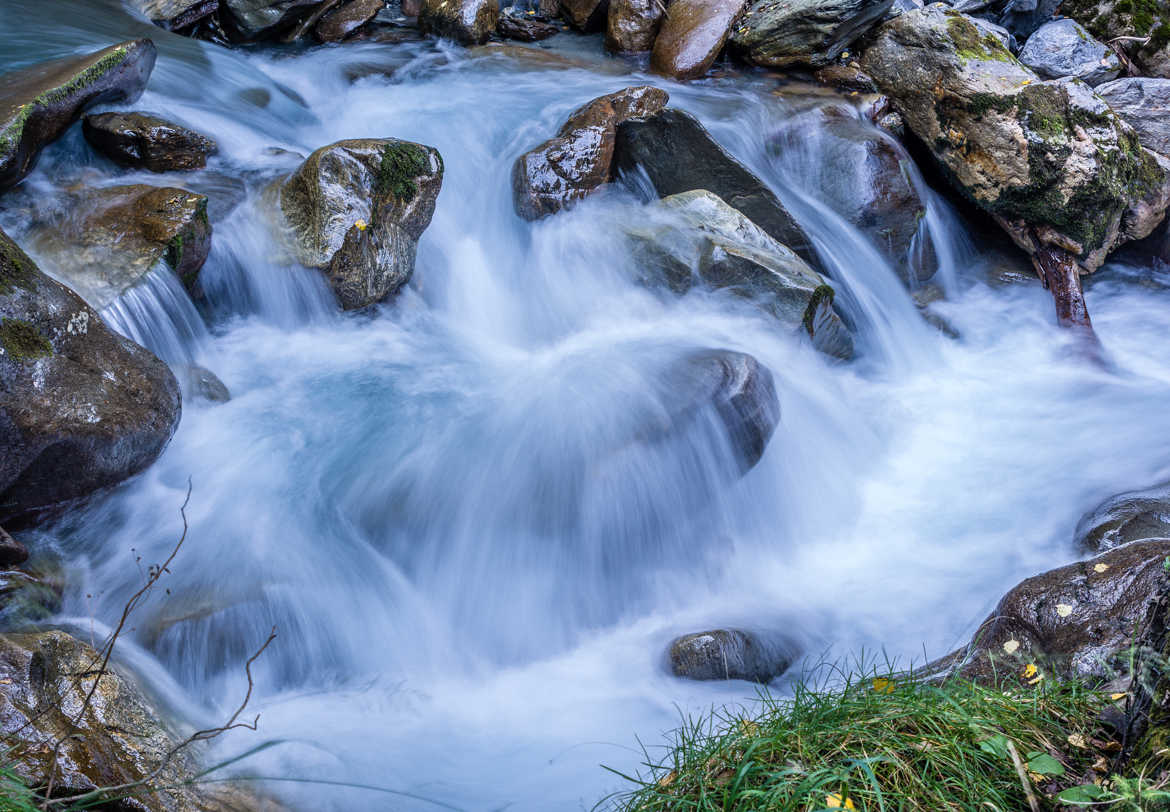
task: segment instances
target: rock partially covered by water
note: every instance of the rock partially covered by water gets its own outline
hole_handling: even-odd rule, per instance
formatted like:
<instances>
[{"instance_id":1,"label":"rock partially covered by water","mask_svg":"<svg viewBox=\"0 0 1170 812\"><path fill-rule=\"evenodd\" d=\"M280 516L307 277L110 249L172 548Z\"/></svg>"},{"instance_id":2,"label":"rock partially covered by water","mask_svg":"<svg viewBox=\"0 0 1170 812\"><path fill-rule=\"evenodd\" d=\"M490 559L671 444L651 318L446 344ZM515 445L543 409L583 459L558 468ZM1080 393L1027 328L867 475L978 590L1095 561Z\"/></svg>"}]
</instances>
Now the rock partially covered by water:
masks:
<instances>
[{"instance_id":1,"label":"rock partially covered by water","mask_svg":"<svg viewBox=\"0 0 1170 812\"><path fill-rule=\"evenodd\" d=\"M323 0L221 0L220 17L224 19L235 38L248 41L271 37L294 25L299 18L313 12L314 8L320 6Z\"/></svg>"},{"instance_id":2,"label":"rock partially covered by water","mask_svg":"<svg viewBox=\"0 0 1170 812\"><path fill-rule=\"evenodd\" d=\"M464 44L479 44L485 42L496 29L501 11L497 0L423 0L418 17L418 26L423 32L453 39Z\"/></svg>"},{"instance_id":3,"label":"rock partially covered by water","mask_svg":"<svg viewBox=\"0 0 1170 812\"><path fill-rule=\"evenodd\" d=\"M384 0L350 0L326 13L315 25L313 31L316 40L323 43L339 42L352 35L369 22L386 6Z\"/></svg>"},{"instance_id":4,"label":"rock partially covered by water","mask_svg":"<svg viewBox=\"0 0 1170 812\"><path fill-rule=\"evenodd\" d=\"M805 333L817 348L832 356L851 358L854 342L833 307L834 292L831 286L794 253L765 233L745 216L708 191L700 190L669 196L656 203L652 214L627 230L635 258L653 279L659 279L680 294L699 284L730 291L756 301L790 330Z\"/></svg>"},{"instance_id":5,"label":"rock partially covered by water","mask_svg":"<svg viewBox=\"0 0 1170 812\"><path fill-rule=\"evenodd\" d=\"M892 100L912 132L928 146L950 180L967 196L992 215L1023 250L1039 255L1043 247L1067 253L1083 271L1094 271L1117 244L1148 235L1162 219L1170 197L1167 170L1162 160L1141 147L1137 134L1083 83L1076 80L1042 81L1012 56L997 38L982 31L963 15L936 5L906 13L886 23L863 55L862 66Z\"/></svg>"},{"instance_id":6,"label":"rock partially covered by water","mask_svg":"<svg viewBox=\"0 0 1170 812\"><path fill-rule=\"evenodd\" d=\"M650 51L660 28L666 7L662 0L610 0L606 29L605 47L610 51L617 53L636 53Z\"/></svg>"},{"instance_id":7,"label":"rock partially covered by water","mask_svg":"<svg viewBox=\"0 0 1170 812\"><path fill-rule=\"evenodd\" d=\"M1113 673L1114 657L1125 652L1146 620L1152 607L1170 591L1170 580L1163 565L1170 552L1170 539L1155 539L1130 543L1087 561L1079 562L1027 579L1008 592L976 632L969 646L925 668L928 674L953 669L969 677L989 679L1013 674L1034 679L1028 664L1037 667L1040 673L1102 679Z\"/></svg>"},{"instance_id":8,"label":"rock partially covered by water","mask_svg":"<svg viewBox=\"0 0 1170 812\"><path fill-rule=\"evenodd\" d=\"M1144 146L1164 155L1170 155L1170 79L1144 78L1133 77L1121 79L1096 86L1095 90L1126 123L1133 127Z\"/></svg>"},{"instance_id":9,"label":"rock partially covered by water","mask_svg":"<svg viewBox=\"0 0 1170 812\"><path fill-rule=\"evenodd\" d=\"M1131 541L1154 538L1170 538L1170 483L1164 483L1147 489L1122 493L1108 499L1081 518L1075 530L1075 542L1079 549L1095 553L1115 548Z\"/></svg>"},{"instance_id":10,"label":"rock partially covered by water","mask_svg":"<svg viewBox=\"0 0 1170 812\"><path fill-rule=\"evenodd\" d=\"M164 261L189 290L193 289L210 250L212 229L207 215L207 198L180 188L134 185L91 189L65 199L66 215L37 224L31 235L37 252L45 259L47 269L98 310L106 307Z\"/></svg>"},{"instance_id":11,"label":"rock partially covered by water","mask_svg":"<svg viewBox=\"0 0 1170 812\"><path fill-rule=\"evenodd\" d=\"M279 188L279 205L296 258L303 265L324 271L343 309L356 309L380 302L403 286L413 274L418 239L431 220L444 175L441 155L431 147L395 139L357 139L338 142L316 150Z\"/></svg>"},{"instance_id":12,"label":"rock partially covered by water","mask_svg":"<svg viewBox=\"0 0 1170 812\"><path fill-rule=\"evenodd\" d=\"M156 25L169 30L186 28L216 12L220 4L219 0L132 0L132 5L136 8Z\"/></svg>"},{"instance_id":13,"label":"rock partially covered by water","mask_svg":"<svg viewBox=\"0 0 1170 812\"><path fill-rule=\"evenodd\" d=\"M771 372L753 356L728 350L702 350L690 353L665 372L667 390L675 395L680 408L679 413L672 415L671 424L684 423L683 416L704 408L714 408L723 426L741 473L745 473L759 462L779 421L780 406Z\"/></svg>"},{"instance_id":14,"label":"rock partially covered by water","mask_svg":"<svg viewBox=\"0 0 1170 812\"><path fill-rule=\"evenodd\" d=\"M100 787L132 784L151 777L151 789L118 804L117 808L166 812L241 812L279 809L274 803L228 785L211 782L186 782L200 771L195 750L181 749L153 775L184 737L164 719L132 677L115 667L98 676L102 658L97 651L62 631L0 635L0 688L5 703L0 725L10 749L8 755L17 776L30 786L43 786L52 770L56 796L64 797L88 792ZM52 758L57 742L61 744L55 764Z\"/></svg>"},{"instance_id":15,"label":"rock partially covered by water","mask_svg":"<svg viewBox=\"0 0 1170 812\"><path fill-rule=\"evenodd\" d=\"M749 9L731 39L732 48L749 62L770 67L783 67L798 64L820 67L834 62L850 45L883 19L892 7L892 0L758 0Z\"/></svg>"},{"instance_id":16,"label":"rock partially covered by water","mask_svg":"<svg viewBox=\"0 0 1170 812\"><path fill-rule=\"evenodd\" d=\"M152 115L135 112L125 113L111 112L87 115L83 122L83 136L96 150L122 166L147 169L154 172L180 171L206 167L207 156L217 153L217 146L213 140L194 131Z\"/></svg>"},{"instance_id":17,"label":"rock partially covered by water","mask_svg":"<svg viewBox=\"0 0 1170 812\"><path fill-rule=\"evenodd\" d=\"M1030 36L1018 55L1020 61L1043 78L1050 79L1073 77L1080 79L1090 85L1097 85L1114 79L1122 72L1122 64L1116 54L1107 46L1091 37L1076 21L1069 18L1064 18L1045 23Z\"/></svg>"},{"instance_id":18,"label":"rock partially covered by water","mask_svg":"<svg viewBox=\"0 0 1170 812\"><path fill-rule=\"evenodd\" d=\"M124 42L81 57L71 57L39 64L4 75L0 81L0 192L15 185L31 171L42 148L59 137L90 107L98 103L117 101L133 102L141 95L155 63L157 49L149 39Z\"/></svg>"},{"instance_id":19,"label":"rock partially covered by water","mask_svg":"<svg viewBox=\"0 0 1170 812\"><path fill-rule=\"evenodd\" d=\"M167 366L139 346L107 329L95 312L70 290L43 274L14 242L0 231L0 449L0 520L48 509L115 484L143 470L162 452L179 422L180 396L178 384Z\"/></svg>"},{"instance_id":20,"label":"rock partially covered by water","mask_svg":"<svg viewBox=\"0 0 1170 812\"><path fill-rule=\"evenodd\" d=\"M668 108L652 116L628 120L618 125L614 156L614 169L631 174L641 168L647 175L660 198L697 189L710 191L741 212L761 229L815 267L817 263L810 241L794 218L788 213L774 193L758 178L722 148L695 118L680 110Z\"/></svg>"},{"instance_id":21,"label":"rock partially covered by water","mask_svg":"<svg viewBox=\"0 0 1170 812\"><path fill-rule=\"evenodd\" d=\"M187 378L189 390L197 396L210 402L223 403L231 400L230 391L218 376L210 370L198 365L188 365L187 370Z\"/></svg>"},{"instance_id":22,"label":"rock partially covered by water","mask_svg":"<svg viewBox=\"0 0 1170 812\"><path fill-rule=\"evenodd\" d=\"M668 653L671 670L675 676L696 680L744 680L766 684L787 670L795 654L784 647L768 644L752 633L734 629L717 629L680 636L671 642Z\"/></svg>"},{"instance_id":23,"label":"rock partially covered by water","mask_svg":"<svg viewBox=\"0 0 1170 812\"><path fill-rule=\"evenodd\" d=\"M930 278L937 269L937 260L924 225L927 206L909 177L914 162L901 144L862 122L852 111L836 107L821 107L791 117L769 141L769 149L781 155L790 150L802 150L810 141L817 144L817 162L811 169L815 177L816 189L833 210L865 234L904 281L913 286Z\"/></svg>"},{"instance_id":24,"label":"rock partially covered by water","mask_svg":"<svg viewBox=\"0 0 1170 812\"><path fill-rule=\"evenodd\" d=\"M570 115L555 137L519 157L513 167L512 180L515 211L525 219L536 220L569 207L611 179L617 125L628 118L651 115L664 107L669 98L664 91L648 86L628 88L594 99Z\"/></svg>"},{"instance_id":25,"label":"rock partially covered by water","mask_svg":"<svg viewBox=\"0 0 1170 812\"><path fill-rule=\"evenodd\" d=\"M746 5L746 0L673 0L668 6L652 51L651 66L654 71L677 79L695 79L705 75L725 45L732 29Z\"/></svg>"},{"instance_id":26,"label":"rock partially covered by water","mask_svg":"<svg viewBox=\"0 0 1170 812\"><path fill-rule=\"evenodd\" d=\"M1063 0L1059 5L1061 13L1078 21L1096 37L1104 42L1118 40L1130 58L1145 75L1162 78L1170 78L1170 11L1164 4L1150 0ZM1056 0L1046 0L1048 4Z\"/></svg>"}]
</instances>

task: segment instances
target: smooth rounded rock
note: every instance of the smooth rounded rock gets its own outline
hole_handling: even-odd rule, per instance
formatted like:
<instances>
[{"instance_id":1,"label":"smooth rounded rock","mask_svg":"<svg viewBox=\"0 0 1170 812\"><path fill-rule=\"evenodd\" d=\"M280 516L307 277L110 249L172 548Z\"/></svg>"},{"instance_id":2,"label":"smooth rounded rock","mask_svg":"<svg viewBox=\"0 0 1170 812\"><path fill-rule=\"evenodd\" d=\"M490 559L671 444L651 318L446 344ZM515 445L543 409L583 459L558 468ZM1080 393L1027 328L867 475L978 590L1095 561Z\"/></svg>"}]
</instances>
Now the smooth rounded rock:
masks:
<instances>
[{"instance_id":1,"label":"smooth rounded rock","mask_svg":"<svg viewBox=\"0 0 1170 812\"><path fill-rule=\"evenodd\" d=\"M608 50L615 53L638 53L650 51L658 34L666 8L665 0L610 0L607 19L605 45Z\"/></svg>"},{"instance_id":2,"label":"smooth rounded rock","mask_svg":"<svg viewBox=\"0 0 1170 812\"><path fill-rule=\"evenodd\" d=\"M1165 483L1146 489L1122 493L1107 499L1080 519L1074 533L1074 540L1077 547L1085 552L1100 553L1136 540L1170 537L1170 483Z\"/></svg>"},{"instance_id":3,"label":"smooth rounded rock","mask_svg":"<svg viewBox=\"0 0 1170 812\"><path fill-rule=\"evenodd\" d=\"M485 42L496 29L501 11L497 0L423 0L418 17L418 25L422 32L452 39L465 44L479 44Z\"/></svg>"},{"instance_id":4,"label":"smooth rounded rock","mask_svg":"<svg viewBox=\"0 0 1170 812\"><path fill-rule=\"evenodd\" d=\"M695 680L743 680L767 684L790 667L795 652L776 646L767 644L751 633L735 629L716 629L681 636L671 642L668 653L671 670L675 676Z\"/></svg>"},{"instance_id":5,"label":"smooth rounded rock","mask_svg":"<svg viewBox=\"0 0 1170 812\"><path fill-rule=\"evenodd\" d=\"M385 8L385 0L351 0L327 12L314 26L313 33L316 40L323 43L339 42L354 34L360 28L373 20L380 11Z\"/></svg>"},{"instance_id":6,"label":"smooth rounded rock","mask_svg":"<svg viewBox=\"0 0 1170 812\"><path fill-rule=\"evenodd\" d=\"M749 7L731 38L731 47L750 63L771 67L786 67L797 63L819 68L831 64L855 41L885 17L891 8L893 0L758 0Z\"/></svg>"},{"instance_id":7,"label":"smooth rounded rock","mask_svg":"<svg viewBox=\"0 0 1170 812\"><path fill-rule=\"evenodd\" d=\"M1030 36L1018 55L1019 60L1042 77L1049 79L1072 77L1080 79L1090 85L1096 85L1110 81L1120 75L1123 66L1115 53L1104 44L1096 40L1076 21L1068 18L1063 18L1044 24Z\"/></svg>"},{"instance_id":8,"label":"smooth rounded rock","mask_svg":"<svg viewBox=\"0 0 1170 812\"><path fill-rule=\"evenodd\" d=\"M674 0L668 5L651 53L651 67L655 72L678 79L695 79L705 75L722 50L730 35L732 27L743 12L747 0Z\"/></svg>"},{"instance_id":9,"label":"smooth rounded rock","mask_svg":"<svg viewBox=\"0 0 1170 812\"><path fill-rule=\"evenodd\" d=\"M205 168L208 156L215 154L218 148L215 142L202 134L149 114L110 112L85 116L82 130L85 138L96 150L122 166L147 169L154 172L180 171Z\"/></svg>"}]
</instances>

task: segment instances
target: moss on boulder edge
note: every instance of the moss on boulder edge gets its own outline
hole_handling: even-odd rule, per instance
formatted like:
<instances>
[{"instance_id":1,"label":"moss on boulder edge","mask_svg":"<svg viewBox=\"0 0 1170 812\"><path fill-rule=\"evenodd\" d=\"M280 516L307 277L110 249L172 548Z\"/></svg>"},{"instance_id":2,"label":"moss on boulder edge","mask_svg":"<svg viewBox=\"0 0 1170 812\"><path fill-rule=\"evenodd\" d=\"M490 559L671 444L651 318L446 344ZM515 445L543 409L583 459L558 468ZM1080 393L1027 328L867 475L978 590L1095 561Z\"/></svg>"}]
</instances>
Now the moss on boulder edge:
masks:
<instances>
[{"instance_id":1,"label":"moss on boulder edge","mask_svg":"<svg viewBox=\"0 0 1170 812\"><path fill-rule=\"evenodd\" d=\"M1170 7L1162 0L1064 0L1060 7L1060 12L1080 23L1096 37L1105 42L1121 37L1131 38L1120 41L1131 59L1149 76L1170 78Z\"/></svg>"},{"instance_id":2,"label":"moss on boulder edge","mask_svg":"<svg viewBox=\"0 0 1170 812\"><path fill-rule=\"evenodd\" d=\"M1077 80L1042 81L996 42L992 43L965 15L935 6L909 12L884 24L862 58L863 68L891 99L913 133L926 144L951 182L976 204L995 217L1021 248L1031 253L1048 244L1072 255L1083 272L1095 270L1119 243L1146 236L1161 221L1170 198L1170 164L1140 146L1136 134L1088 86Z\"/></svg>"},{"instance_id":3,"label":"moss on boulder edge","mask_svg":"<svg viewBox=\"0 0 1170 812\"><path fill-rule=\"evenodd\" d=\"M280 212L280 232L298 263L325 271L343 309L357 309L381 301L402 287L413 274L417 241L430 222L442 182L444 167L439 153L430 147L396 139L356 139L337 142L314 151L275 191Z\"/></svg>"},{"instance_id":4,"label":"moss on boulder edge","mask_svg":"<svg viewBox=\"0 0 1170 812\"><path fill-rule=\"evenodd\" d=\"M156 48L150 39L139 39L118 44L84 56L76 56L39 64L4 75L0 85L0 191L15 185L31 171L42 148L57 138L91 106L108 101L134 101L141 95L155 63Z\"/></svg>"}]
</instances>

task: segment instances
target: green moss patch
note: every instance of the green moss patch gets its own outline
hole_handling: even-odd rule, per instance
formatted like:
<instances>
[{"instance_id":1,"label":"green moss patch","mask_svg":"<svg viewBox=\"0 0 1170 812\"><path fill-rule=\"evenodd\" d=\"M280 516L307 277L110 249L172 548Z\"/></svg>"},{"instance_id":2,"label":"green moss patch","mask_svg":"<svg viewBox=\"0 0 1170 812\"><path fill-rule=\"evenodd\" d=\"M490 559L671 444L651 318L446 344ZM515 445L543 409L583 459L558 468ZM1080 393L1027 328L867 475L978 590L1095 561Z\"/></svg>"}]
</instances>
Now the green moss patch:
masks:
<instances>
[{"instance_id":1,"label":"green moss patch","mask_svg":"<svg viewBox=\"0 0 1170 812\"><path fill-rule=\"evenodd\" d=\"M18 361L29 361L48 356L52 354L52 347L50 342L30 323L18 319L6 318L0 321L0 345L4 350L6 355Z\"/></svg>"},{"instance_id":2,"label":"green moss patch","mask_svg":"<svg viewBox=\"0 0 1170 812\"><path fill-rule=\"evenodd\" d=\"M835 294L834 288L826 284L822 284L815 289L803 314L802 323L809 336L813 338L817 314L822 304L831 307Z\"/></svg>"},{"instance_id":3,"label":"green moss patch","mask_svg":"<svg viewBox=\"0 0 1170 812\"><path fill-rule=\"evenodd\" d=\"M9 295L19 289L30 289L34 282L34 266L31 260L21 251L17 245L0 232L0 296Z\"/></svg>"},{"instance_id":4,"label":"green moss patch","mask_svg":"<svg viewBox=\"0 0 1170 812\"><path fill-rule=\"evenodd\" d=\"M1015 62L1014 57L998 38L981 30L974 24L957 12L948 12L948 32L961 61L974 60Z\"/></svg>"},{"instance_id":5,"label":"green moss patch","mask_svg":"<svg viewBox=\"0 0 1170 812\"><path fill-rule=\"evenodd\" d=\"M429 153L424 148L405 142L396 142L385 146L382 151L379 165L375 179L374 191L380 196L391 196L400 201L409 201L419 192L415 179L430 169Z\"/></svg>"}]
</instances>

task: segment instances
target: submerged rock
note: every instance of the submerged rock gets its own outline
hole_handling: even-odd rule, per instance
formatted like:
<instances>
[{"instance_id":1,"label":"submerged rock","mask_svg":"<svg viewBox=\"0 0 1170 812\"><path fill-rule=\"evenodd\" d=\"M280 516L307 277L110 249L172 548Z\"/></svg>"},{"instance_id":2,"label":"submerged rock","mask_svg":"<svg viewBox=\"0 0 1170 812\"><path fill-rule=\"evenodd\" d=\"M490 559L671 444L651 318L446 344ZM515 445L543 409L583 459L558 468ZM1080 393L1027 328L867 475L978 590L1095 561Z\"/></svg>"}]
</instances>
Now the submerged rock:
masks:
<instances>
[{"instance_id":1,"label":"submerged rock","mask_svg":"<svg viewBox=\"0 0 1170 812\"><path fill-rule=\"evenodd\" d=\"M1163 565L1170 552L1170 538L1133 542L1086 561L1079 562L1027 579L1008 592L975 634L969 646L925 668L927 673L956 670L968 677L987 679L1015 674L1028 679L1027 664L1060 676L1103 679L1115 673L1114 658L1125 653L1153 607L1170 589L1170 579Z\"/></svg>"},{"instance_id":2,"label":"submerged rock","mask_svg":"<svg viewBox=\"0 0 1170 812\"><path fill-rule=\"evenodd\" d=\"M138 345L108 330L95 312L70 290L43 274L15 243L0 231L0 449L0 520L53 508L119 482L143 470L162 452L179 422L180 396L178 384L167 366Z\"/></svg>"},{"instance_id":3,"label":"submerged rock","mask_svg":"<svg viewBox=\"0 0 1170 812\"><path fill-rule=\"evenodd\" d=\"M98 151L123 166L147 169L154 172L162 172L202 168L206 166L207 157L217 152L217 145L211 139L196 132L152 115L134 112L126 113L111 113L89 114L83 121L83 133L86 140Z\"/></svg>"},{"instance_id":4,"label":"submerged rock","mask_svg":"<svg viewBox=\"0 0 1170 812\"><path fill-rule=\"evenodd\" d=\"M816 347L831 356L851 358L853 347L851 335L833 309L834 289L800 258L714 194L702 189L669 196L653 205L657 211L626 231L638 263L655 279L660 279L678 294L700 284L731 291L757 302L789 329L805 333Z\"/></svg>"},{"instance_id":5,"label":"submerged rock","mask_svg":"<svg viewBox=\"0 0 1170 812\"><path fill-rule=\"evenodd\" d=\"M935 6L905 13L884 24L862 58L862 66L892 100L907 125L928 148L954 186L995 218L1021 248L1033 255L1057 302L1058 313L1064 322L1089 324L1076 272L1093 272L1118 244L1148 235L1163 218L1170 194L1165 160L1142 148L1136 133L1083 83L1074 79L1043 81L1015 59L997 38L983 32L964 15Z\"/></svg>"},{"instance_id":6,"label":"submerged rock","mask_svg":"<svg viewBox=\"0 0 1170 812\"><path fill-rule=\"evenodd\" d=\"M652 116L630 119L618 125L614 156L615 169L629 174L640 169L645 171L660 198L697 189L710 191L738 210L765 232L815 267L817 262L811 243L797 222L785 209L774 193L758 178L722 148L695 118L680 110L668 108Z\"/></svg>"},{"instance_id":7,"label":"submerged rock","mask_svg":"<svg viewBox=\"0 0 1170 812\"><path fill-rule=\"evenodd\" d=\"M132 0L132 5L141 12L156 25L169 30L173 30L185 28L215 13L219 7L219 0Z\"/></svg>"},{"instance_id":8,"label":"submerged rock","mask_svg":"<svg viewBox=\"0 0 1170 812\"><path fill-rule=\"evenodd\" d=\"M1104 42L1119 41L1129 57L1145 75L1162 78L1170 78L1170 12L1164 4L1150 0L1064 0L1058 3L1054 0L1046 0L1050 3L1059 5L1061 13L1078 21L1096 37Z\"/></svg>"},{"instance_id":9,"label":"submerged rock","mask_svg":"<svg viewBox=\"0 0 1170 812\"><path fill-rule=\"evenodd\" d=\"M418 16L418 24L421 31L452 39L465 44L479 44L485 42L496 29L499 20L500 10L498 0L423 0Z\"/></svg>"},{"instance_id":10,"label":"submerged rock","mask_svg":"<svg viewBox=\"0 0 1170 812\"><path fill-rule=\"evenodd\" d=\"M223 403L231 400L231 395L229 389L215 373L199 365L188 365L187 370L188 388L199 397L210 402Z\"/></svg>"},{"instance_id":11,"label":"submerged rock","mask_svg":"<svg viewBox=\"0 0 1170 812\"><path fill-rule=\"evenodd\" d=\"M134 185L90 189L65 200L66 213L62 218L40 223L31 233L37 252L47 261L49 270L96 309L103 309L164 261L190 291L195 289L199 273L210 251L211 226L207 216L207 198L180 188Z\"/></svg>"},{"instance_id":12,"label":"submerged rock","mask_svg":"<svg viewBox=\"0 0 1170 812\"><path fill-rule=\"evenodd\" d=\"M616 53L639 53L651 50L660 28L667 4L661 0L610 0L606 29L605 47L610 51Z\"/></svg>"},{"instance_id":13,"label":"submerged rock","mask_svg":"<svg viewBox=\"0 0 1170 812\"><path fill-rule=\"evenodd\" d=\"M324 271L343 309L356 309L381 301L407 283L413 272L418 239L430 222L442 183L443 165L439 152L430 147L396 139L358 139L338 142L316 150L279 188L279 206L287 227L284 231L300 264Z\"/></svg>"},{"instance_id":14,"label":"submerged rock","mask_svg":"<svg viewBox=\"0 0 1170 812\"><path fill-rule=\"evenodd\" d=\"M783 67L798 64L820 67L831 64L855 41L885 17L891 8L893 0L782 0L757 0L747 11L743 20L731 38L731 47L750 63L771 67Z\"/></svg>"},{"instance_id":15,"label":"submerged rock","mask_svg":"<svg viewBox=\"0 0 1170 812\"><path fill-rule=\"evenodd\" d=\"M651 66L654 71L678 79L696 79L707 73L727 41L733 26L742 13L747 0L671 0L654 43L651 58Z\"/></svg>"},{"instance_id":16,"label":"submerged rock","mask_svg":"<svg viewBox=\"0 0 1170 812\"><path fill-rule=\"evenodd\" d=\"M360 28L373 20L385 6L385 0L352 0L334 8L324 15L314 26L313 33L316 40L323 43L339 42L354 34Z\"/></svg>"},{"instance_id":17,"label":"submerged rock","mask_svg":"<svg viewBox=\"0 0 1170 812\"><path fill-rule=\"evenodd\" d=\"M71 57L39 64L4 75L0 84L0 192L15 185L31 171L42 148L59 137L89 108L97 103L118 101L133 102L141 95L155 63L156 49L151 40L141 39L121 43L81 57Z\"/></svg>"},{"instance_id":18,"label":"submerged rock","mask_svg":"<svg viewBox=\"0 0 1170 812\"><path fill-rule=\"evenodd\" d=\"M668 655L672 673L676 676L696 680L725 680L738 679L766 684L787 670L796 654L787 647L767 644L752 633L734 629L717 629L680 636L671 642Z\"/></svg>"},{"instance_id":19,"label":"submerged rock","mask_svg":"<svg viewBox=\"0 0 1170 812\"><path fill-rule=\"evenodd\" d=\"M62 631L0 635L0 701L3 705L0 724L10 748L7 755L15 774L29 786L43 786L52 770L56 796L67 797L103 787L130 784L149 778L151 790L134 794L118 808L167 812L237 812L280 809L272 802L224 783L188 781L201 770L196 758L199 751L186 748L165 759L185 738L162 715L130 676L114 665L99 676L102 657L97 651ZM55 763L52 754L60 742Z\"/></svg>"},{"instance_id":20,"label":"submerged rock","mask_svg":"<svg viewBox=\"0 0 1170 812\"><path fill-rule=\"evenodd\" d=\"M1074 536L1077 547L1087 552L1099 553L1136 540L1155 538L1170 538L1170 482L1146 489L1122 493L1105 501L1081 518L1076 528Z\"/></svg>"},{"instance_id":21,"label":"submerged rock","mask_svg":"<svg viewBox=\"0 0 1170 812\"><path fill-rule=\"evenodd\" d=\"M1094 39L1075 20L1063 18L1046 23L1031 35L1018 55L1020 61L1043 78L1052 79L1074 76L1092 86L1115 79L1121 72L1123 67L1117 55L1104 44Z\"/></svg>"},{"instance_id":22,"label":"submerged rock","mask_svg":"<svg viewBox=\"0 0 1170 812\"><path fill-rule=\"evenodd\" d=\"M594 99L570 115L555 137L519 157L513 166L512 181L514 206L518 215L528 220L536 220L569 207L612 178L612 166L617 125L628 118L650 115L662 109L668 101L666 92L649 86L628 88Z\"/></svg>"},{"instance_id":23,"label":"submerged rock","mask_svg":"<svg viewBox=\"0 0 1170 812\"><path fill-rule=\"evenodd\" d=\"M1121 79L1096 86L1095 90L1126 123L1133 127L1142 143L1145 147L1165 155L1170 155L1170 79L1142 78L1134 77Z\"/></svg>"}]
</instances>

